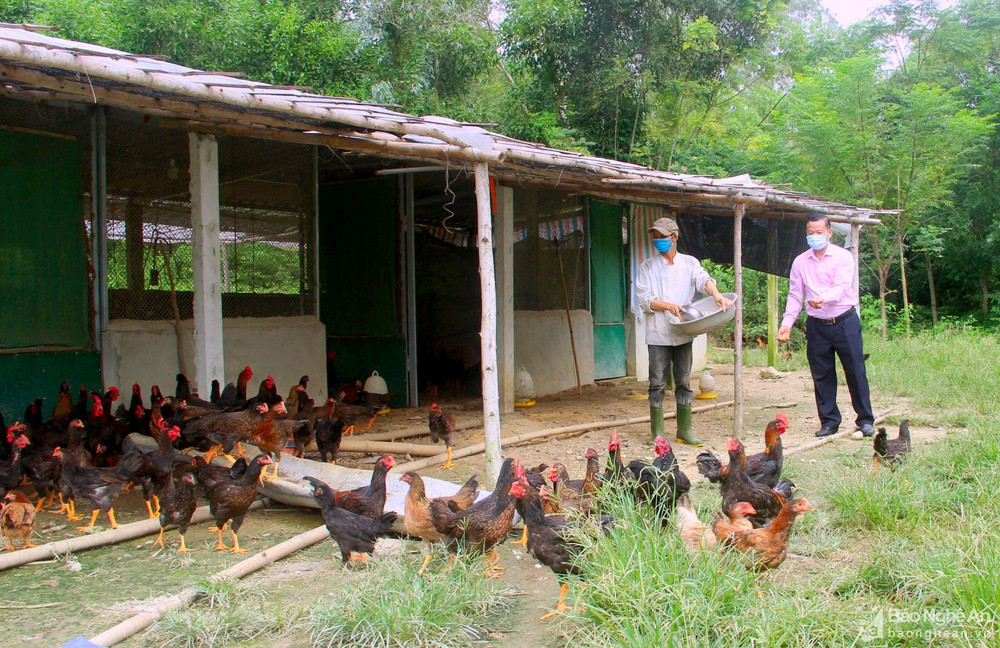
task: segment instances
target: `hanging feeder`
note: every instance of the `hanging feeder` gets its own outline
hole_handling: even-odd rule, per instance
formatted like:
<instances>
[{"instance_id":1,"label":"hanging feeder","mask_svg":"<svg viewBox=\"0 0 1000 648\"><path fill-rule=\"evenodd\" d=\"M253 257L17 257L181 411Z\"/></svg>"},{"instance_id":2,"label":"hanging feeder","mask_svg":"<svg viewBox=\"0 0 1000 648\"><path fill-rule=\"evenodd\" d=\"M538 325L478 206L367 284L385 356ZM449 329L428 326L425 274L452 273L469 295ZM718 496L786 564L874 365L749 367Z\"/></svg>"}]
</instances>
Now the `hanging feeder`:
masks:
<instances>
[{"instance_id":1,"label":"hanging feeder","mask_svg":"<svg viewBox=\"0 0 1000 648\"><path fill-rule=\"evenodd\" d=\"M515 376L514 394L515 398L514 407L529 407L536 405L535 396L535 391L532 377L525 367L521 366L518 370Z\"/></svg>"}]
</instances>

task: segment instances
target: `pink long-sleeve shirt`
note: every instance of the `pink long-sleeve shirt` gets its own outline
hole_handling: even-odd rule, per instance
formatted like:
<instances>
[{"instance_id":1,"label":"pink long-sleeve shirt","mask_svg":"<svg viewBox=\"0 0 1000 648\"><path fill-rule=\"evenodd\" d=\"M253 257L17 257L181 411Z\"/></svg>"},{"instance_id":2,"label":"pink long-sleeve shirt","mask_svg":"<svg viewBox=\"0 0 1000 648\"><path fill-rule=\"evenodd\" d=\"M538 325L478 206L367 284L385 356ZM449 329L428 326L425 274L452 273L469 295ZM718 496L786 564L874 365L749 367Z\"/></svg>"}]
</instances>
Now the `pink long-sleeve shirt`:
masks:
<instances>
[{"instance_id":1,"label":"pink long-sleeve shirt","mask_svg":"<svg viewBox=\"0 0 1000 648\"><path fill-rule=\"evenodd\" d=\"M805 303L807 315L824 319L837 317L858 305L858 290L853 284L855 271L854 261L850 251L830 243L821 258L817 258L814 252L810 249L797 256L793 262L789 279L789 291L781 327L791 328ZM813 308L804 302L814 299L823 299L823 305L820 309Z\"/></svg>"}]
</instances>

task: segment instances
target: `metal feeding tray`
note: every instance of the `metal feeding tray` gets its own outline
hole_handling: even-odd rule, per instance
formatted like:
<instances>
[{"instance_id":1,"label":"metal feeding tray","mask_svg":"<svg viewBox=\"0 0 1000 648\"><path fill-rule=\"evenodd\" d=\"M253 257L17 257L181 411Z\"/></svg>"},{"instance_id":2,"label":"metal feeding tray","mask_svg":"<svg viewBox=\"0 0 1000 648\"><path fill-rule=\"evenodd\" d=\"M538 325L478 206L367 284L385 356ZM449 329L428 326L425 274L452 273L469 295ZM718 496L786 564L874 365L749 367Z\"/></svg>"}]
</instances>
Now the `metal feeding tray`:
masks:
<instances>
[{"instance_id":1,"label":"metal feeding tray","mask_svg":"<svg viewBox=\"0 0 1000 648\"><path fill-rule=\"evenodd\" d=\"M735 305L724 312L716 305L713 297L708 297L692 302L684 307L685 311L682 315L681 321L673 325L686 335L695 336L710 332L722 327L734 317L736 303L739 297L734 293L723 293L723 296L733 301ZM689 319L692 315L695 319Z\"/></svg>"}]
</instances>

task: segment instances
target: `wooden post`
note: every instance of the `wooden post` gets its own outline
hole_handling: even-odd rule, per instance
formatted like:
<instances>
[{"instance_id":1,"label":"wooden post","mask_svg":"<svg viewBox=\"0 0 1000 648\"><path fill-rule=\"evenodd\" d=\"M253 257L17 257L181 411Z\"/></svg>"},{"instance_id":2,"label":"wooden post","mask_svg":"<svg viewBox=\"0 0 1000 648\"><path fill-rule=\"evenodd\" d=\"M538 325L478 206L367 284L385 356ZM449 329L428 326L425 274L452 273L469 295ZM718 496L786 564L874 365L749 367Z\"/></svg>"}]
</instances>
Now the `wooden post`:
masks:
<instances>
[{"instance_id":1,"label":"wooden post","mask_svg":"<svg viewBox=\"0 0 1000 648\"><path fill-rule=\"evenodd\" d=\"M578 394L582 394L582 387L580 375L579 364L575 344L567 286L566 285L561 250L558 238L552 239L555 245L564 299L564 305L567 321L575 370Z\"/></svg>"},{"instance_id":2,"label":"wooden post","mask_svg":"<svg viewBox=\"0 0 1000 648\"><path fill-rule=\"evenodd\" d=\"M496 185L497 212L495 216L496 224L496 269L498 332L498 375L500 408L501 414L514 412L514 386L515 378L514 355L513 248L514 193L512 188Z\"/></svg>"},{"instance_id":3,"label":"wooden post","mask_svg":"<svg viewBox=\"0 0 1000 648\"><path fill-rule=\"evenodd\" d=\"M742 378L743 360L742 356L743 346L743 316L742 301L743 289L742 266L742 221L745 214L746 206L742 203L737 203L734 210L734 290L737 296L735 304L734 325L734 409L733 436L737 439L742 438L743 416L743 382Z\"/></svg>"},{"instance_id":4,"label":"wooden post","mask_svg":"<svg viewBox=\"0 0 1000 648\"><path fill-rule=\"evenodd\" d=\"M777 351L778 307L778 280L777 275L769 273L767 277L767 309L768 317L767 340L768 365L777 368ZM777 222L773 220L768 220L768 242L767 249L769 270L776 270L777 260Z\"/></svg>"},{"instance_id":5,"label":"wooden post","mask_svg":"<svg viewBox=\"0 0 1000 648\"><path fill-rule=\"evenodd\" d=\"M852 285L856 293L859 292L860 282L860 236L861 226L856 223L851 223L851 252L854 264L854 275ZM860 317L860 300L857 309Z\"/></svg>"},{"instance_id":6,"label":"wooden post","mask_svg":"<svg viewBox=\"0 0 1000 648\"><path fill-rule=\"evenodd\" d=\"M497 299L493 251L490 186L488 165L483 161L474 165L476 202L477 206L479 265L481 292L481 354L484 430L484 439L486 446L486 487L492 489L498 477L501 460L499 397L496 338L497 334Z\"/></svg>"},{"instance_id":7,"label":"wooden post","mask_svg":"<svg viewBox=\"0 0 1000 648\"><path fill-rule=\"evenodd\" d=\"M407 362L407 403L412 407L419 406L419 389L416 313L416 279L415 268L416 262L415 245L414 174L403 174L399 177L403 196L402 205L404 229L404 266L406 301L405 311Z\"/></svg>"},{"instance_id":8,"label":"wooden post","mask_svg":"<svg viewBox=\"0 0 1000 648\"><path fill-rule=\"evenodd\" d=\"M221 288L219 213L219 167L218 146L214 135L189 133L190 162L190 188L192 208L192 247L194 296L194 347L195 385L205 396L213 379L224 380L223 338Z\"/></svg>"}]
</instances>

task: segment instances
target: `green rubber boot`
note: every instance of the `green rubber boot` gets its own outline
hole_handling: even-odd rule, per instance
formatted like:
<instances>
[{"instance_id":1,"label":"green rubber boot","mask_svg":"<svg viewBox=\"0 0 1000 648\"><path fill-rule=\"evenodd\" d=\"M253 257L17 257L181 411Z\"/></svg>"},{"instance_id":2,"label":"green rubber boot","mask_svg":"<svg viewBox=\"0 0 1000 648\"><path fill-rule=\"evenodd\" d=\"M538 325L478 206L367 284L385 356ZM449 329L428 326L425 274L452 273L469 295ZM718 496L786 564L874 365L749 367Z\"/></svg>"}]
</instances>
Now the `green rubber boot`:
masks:
<instances>
[{"instance_id":1,"label":"green rubber boot","mask_svg":"<svg viewBox=\"0 0 1000 648\"><path fill-rule=\"evenodd\" d=\"M690 404L677 404L677 441L697 447L704 446L704 442L692 434L692 409Z\"/></svg>"},{"instance_id":2,"label":"green rubber boot","mask_svg":"<svg viewBox=\"0 0 1000 648\"><path fill-rule=\"evenodd\" d=\"M657 436L662 436L664 428L663 410L662 406L658 407L650 406L651 442L655 440Z\"/></svg>"}]
</instances>

